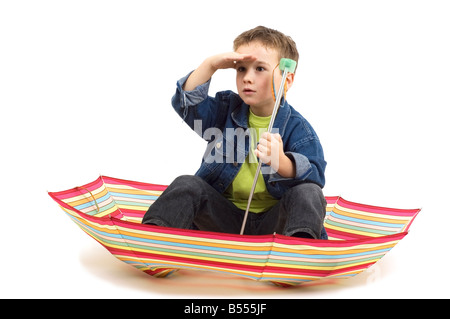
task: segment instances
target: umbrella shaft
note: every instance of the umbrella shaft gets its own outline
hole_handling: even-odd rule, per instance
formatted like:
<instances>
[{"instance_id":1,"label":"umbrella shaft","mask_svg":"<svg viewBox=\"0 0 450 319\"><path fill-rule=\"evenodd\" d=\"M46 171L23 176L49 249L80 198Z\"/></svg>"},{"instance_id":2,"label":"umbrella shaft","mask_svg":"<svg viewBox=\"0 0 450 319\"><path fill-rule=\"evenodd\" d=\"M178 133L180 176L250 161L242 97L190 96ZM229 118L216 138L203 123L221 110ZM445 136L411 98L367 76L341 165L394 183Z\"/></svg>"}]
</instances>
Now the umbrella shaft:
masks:
<instances>
[{"instance_id":1,"label":"umbrella shaft","mask_svg":"<svg viewBox=\"0 0 450 319\"><path fill-rule=\"evenodd\" d=\"M282 95L284 88L285 83L288 72L289 71L285 70L283 72L282 78L278 92L273 110L269 124L268 129L269 134L272 130L275 118L280 104ZM253 184L249 196L246 210L241 228L240 234L241 236L244 232L250 206L255 189L262 165L262 161L259 161L257 169L255 174Z\"/></svg>"}]
</instances>

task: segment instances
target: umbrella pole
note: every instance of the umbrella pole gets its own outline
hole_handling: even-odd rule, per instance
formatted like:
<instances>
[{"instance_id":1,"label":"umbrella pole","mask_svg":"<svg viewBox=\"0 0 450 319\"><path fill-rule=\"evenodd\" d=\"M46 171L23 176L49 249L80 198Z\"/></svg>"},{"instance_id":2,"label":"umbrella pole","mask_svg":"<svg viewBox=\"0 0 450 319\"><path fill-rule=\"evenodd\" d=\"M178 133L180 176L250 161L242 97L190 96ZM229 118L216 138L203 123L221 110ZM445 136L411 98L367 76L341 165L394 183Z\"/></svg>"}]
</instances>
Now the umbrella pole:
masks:
<instances>
[{"instance_id":1,"label":"umbrella pole","mask_svg":"<svg viewBox=\"0 0 450 319\"><path fill-rule=\"evenodd\" d=\"M293 73L295 70L296 62L292 60L283 58L280 62L280 66L279 67L283 72L281 83L278 92L268 128L269 134L272 130L275 118L280 104L284 89L286 79L289 72ZM254 178L252 187L250 192L246 209L243 221L241 228L240 235L243 235L247 219L250 206L262 165L262 161L259 161L256 172Z\"/></svg>"}]
</instances>

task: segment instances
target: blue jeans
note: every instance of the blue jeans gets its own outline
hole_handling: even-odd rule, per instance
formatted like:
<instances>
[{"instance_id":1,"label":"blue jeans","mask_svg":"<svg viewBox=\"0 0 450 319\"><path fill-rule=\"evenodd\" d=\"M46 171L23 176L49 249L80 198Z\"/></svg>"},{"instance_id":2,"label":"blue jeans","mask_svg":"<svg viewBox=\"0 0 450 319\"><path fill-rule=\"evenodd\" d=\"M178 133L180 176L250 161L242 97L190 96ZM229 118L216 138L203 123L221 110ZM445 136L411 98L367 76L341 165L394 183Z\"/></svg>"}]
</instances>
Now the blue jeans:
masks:
<instances>
[{"instance_id":1,"label":"blue jeans","mask_svg":"<svg viewBox=\"0 0 450 319\"><path fill-rule=\"evenodd\" d=\"M197 229L207 231L238 234L241 228L245 211L241 210L201 178L197 176L184 175L175 179L163 193L149 208L141 223L186 229ZM249 213L244 231L245 235L263 235L276 233L288 236L327 239L327 235L323 226L326 209L326 201L320 187L313 183L303 183L289 189L278 202L268 212L258 213Z\"/></svg>"}]
</instances>

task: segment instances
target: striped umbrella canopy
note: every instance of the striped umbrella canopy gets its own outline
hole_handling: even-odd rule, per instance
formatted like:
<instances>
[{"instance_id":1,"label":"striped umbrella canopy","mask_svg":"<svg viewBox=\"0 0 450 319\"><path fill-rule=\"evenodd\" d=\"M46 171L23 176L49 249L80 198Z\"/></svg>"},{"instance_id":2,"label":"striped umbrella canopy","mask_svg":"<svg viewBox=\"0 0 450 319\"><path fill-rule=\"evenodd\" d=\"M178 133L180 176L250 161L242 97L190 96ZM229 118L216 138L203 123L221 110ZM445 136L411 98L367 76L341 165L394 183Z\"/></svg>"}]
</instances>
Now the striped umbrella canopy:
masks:
<instances>
[{"instance_id":1,"label":"striped umbrella canopy","mask_svg":"<svg viewBox=\"0 0 450 319\"><path fill-rule=\"evenodd\" d=\"M154 276L164 277L180 269L215 271L245 277L255 280L272 282L282 286L289 286L326 278L346 278L356 275L375 263L396 245L408 232L410 226L420 209L397 209L371 206L348 201L340 197L327 197L327 213L324 224L329 236L329 240L318 240L289 237L277 234L256 236L221 233L171 228L141 224L142 219L149 206L157 199L167 186L131 181L104 176L100 176L97 180L82 186L49 194L80 228L106 248L109 252L122 261Z\"/></svg>"}]
</instances>

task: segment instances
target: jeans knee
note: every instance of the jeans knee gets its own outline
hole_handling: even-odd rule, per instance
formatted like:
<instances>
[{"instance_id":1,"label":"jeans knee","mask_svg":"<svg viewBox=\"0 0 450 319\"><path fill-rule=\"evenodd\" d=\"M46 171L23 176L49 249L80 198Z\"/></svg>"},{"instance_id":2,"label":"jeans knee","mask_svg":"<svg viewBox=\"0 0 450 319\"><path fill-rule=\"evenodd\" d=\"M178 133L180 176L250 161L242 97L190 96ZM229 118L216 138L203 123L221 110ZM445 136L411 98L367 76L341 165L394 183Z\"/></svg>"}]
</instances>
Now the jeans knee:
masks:
<instances>
[{"instance_id":1,"label":"jeans knee","mask_svg":"<svg viewBox=\"0 0 450 319\"><path fill-rule=\"evenodd\" d=\"M303 183L291 188L290 191L294 194L292 195L310 198L320 198L320 199L324 198L323 192L321 188L317 184L311 183Z\"/></svg>"},{"instance_id":2,"label":"jeans knee","mask_svg":"<svg viewBox=\"0 0 450 319\"><path fill-rule=\"evenodd\" d=\"M304 205L309 205L322 208L321 209L325 213L327 203L322 190L321 187L316 184L312 183L302 183L290 189L289 195L294 201L299 202L299 201Z\"/></svg>"},{"instance_id":3,"label":"jeans knee","mask_svg":"<svg viewBox=\"0 0 450 319\"><path fill-rule=\"evenodd\" d=\"M171 185L177 185L175 186L180 187L193 188L194 187L203 181L200 177L193 175L181 175L174 179L174 180Z\"/></svg>"},{"instance_id":4,"label":"jeans knee","mask_svg":"<svg viewBox=\"0 0 450 319\"><path fill-rule=\"evenodd\" d=\"M317 184L313 183L303 183L299 184L292 188L298 191L307 192L318 193L322 193L322 189Z\"/></svg>"},{"instance_id":5,"label":"jeans knee","mask_svg":"<svg viewBox=\"0 0 450 319\"><path fill-rule=\"evenodd\" d=\"M182 193L192 195L193 197L197 197L201 195L205 192L206 185L207 183L201 177L193 175L181 175L176 178L169 186L171 190L175 190Z\"/></svg>"},{"instance_id":6,"label":"jeans knee","mask_svg":"<svg viewBox=\"0 0 450 319\"><path fill-rule=\"evenodd\" d=\"M283 199L284 210L287 212L286 223L283 230L283 232L287 237L299 232L307 233L314 238L321 238L321 231L323 227L323 223L326 213L326 201L320 186L312 183L302 183L291 188L285 195Z\"/></svg>"}]
</instances>

